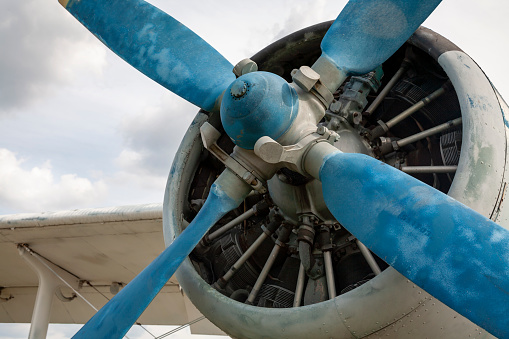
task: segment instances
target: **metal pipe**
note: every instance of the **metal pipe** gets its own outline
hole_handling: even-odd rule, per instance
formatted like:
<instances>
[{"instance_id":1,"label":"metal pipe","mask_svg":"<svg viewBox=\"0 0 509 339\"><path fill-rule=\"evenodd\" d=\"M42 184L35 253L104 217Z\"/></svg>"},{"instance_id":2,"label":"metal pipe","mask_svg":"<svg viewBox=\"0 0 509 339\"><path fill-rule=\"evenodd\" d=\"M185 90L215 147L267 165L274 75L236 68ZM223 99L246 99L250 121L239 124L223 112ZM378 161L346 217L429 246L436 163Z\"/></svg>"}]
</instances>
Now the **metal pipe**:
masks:
<instances>
[{"instance_id":1,"label":"metal pipe","mask_svg":"<svg viewBox=\"0 0 509 339\"><path fill-rule=\"evenodd\" d=\"M396 83L409 67L411 63L406 59L405 59L398 70L379 94L364 113L368 115L371 115L381 103Z\"/></svg>"},{"instance_id":2,"label":"metal pipe","mask_svg":"<svg viewBox=\"0 0 509 339\"><path fill-rule=\"evenodd\" d=\"M395 142L398 147L402 147L417 141L446 130L459 125L462 123L462 118L460 117L440 125L434 127L406 138L399 140Z\"/></svg>"},{"instance_id":3,"label":"metal pipe","mask_svg":"<svg viewBox=\"0 0 509 339\"><path fill-rule=\"evenodd\" d=\"M288 226L282 228L275 245L272 250L263 268L250 293L246 303L252 305L258 294L262 286L279 253L280 249L284 246L291 232L291 228Z\"/></svg>"},{"instance_id":4,"label":"metal pipe","mask_svg":"<svg viewBox=\"0 0 509 339\"><path fill-rule=\"evenodd\" d=\"M250 257L263 242L266 239L272 235L277 229L281 225L282 218L275 215L272 220L267 226L263 225L261 227L263 232L260 235L242 255L222 277L218 279L214 285L215 289L224 289L227 283L233 276Z\"/></svg>"},{"instance_id":5,"label":"metal pipe","mask_svg":"<svg viewBox=\"0 0 509 339\"><path fill-rule=\"evenodd\" d=\"M373 140L383 135L389 131L393 127L397 124L413 114L446 92L451 85L452 82L448 81L438 89L432 93L410 107L387 122L385 123L380 120L378 122L379 126L376 126L370 133L370 139Z\"/></svg>"},{"instance_id":6,"label":"metal pipe","mask_svg":"<svg viewBox=\"0 0 509 339\"><path fill-rule=\"evenodd\" d=\"M235 226L254 215L255 213L254 209L252 208L231 221L217 230L212 233L208 236L208 240L211 241L219 237Z\"/></svg>"},{"instance_id":7,"label":"metal pipe","mask_svg":"<svg viewBox=\"0 0 509 339\"><path fill-rule=\"evenodd\" d=\"M336 297L336 292L334 274L332 263L332 259L331 252L330 250L323 252L325 269L326 276L327 286L328 287L329 299L332 299Z\"/></svg>"},{"instance_id":8,"label":"metal pipe","mask_svg":"<svg viewBox=\"0 0 509 339\"><path fill-rule=\"evenodd\" d=\"M438 89L415 104L387 122L385 123L388 128L391 128L403 120L419 110L446 92L446 86L443 86Z\"/></svg>"},{"instance_id":9,"label":"metal pipe","mask_svg":"<svg viewBox=\"0 0 509 339\"><path fill-rule=\"evenodd\" d=\"M296 288L294 298L293 307L299 307L301 303L304 289L305 275L305 269L301 262L301 264L299 270Z\"/></svg>"},{"instance_id":10,"label":"metal pipe","mask_svg":"<svg viewBox=\"0 0 509 339\"><path fill-rule=\"evenodd\" d=\"M248 304L252 304L257 296L263 283L264 282L278 255L281 248L277 243L273 248L255 284L252 289L246 302Z\"/></svg>"},{"instance_id":11,"label":"metal pipe","mask_svg":"<svg viewBox=\"0 0 509 339\"><path fill-rule=\"evenodd\" d=\"M269 237L266 233L262 233L256 240L240 258L232 266L220 280L224 284L226 284L241 267L251 256L256 250L263 242L263 241ZM223 288L225 286L220 286Z\"/></svg>"},{"instance_id":12,"label":"metal pipe","mask_svg":"<svg viewBox=\"0 0 509 339\"><path fill-rule=\"evenodd\" d=\"M377 275L381 273L381 270L377 263L372 254L366 246L358 240L356 240L356 243L358 247L374 274Z\"/></svg>"},{"instance_id":13,"label":"metal pipe","mask_svg":"<svg viewBox=\"0 0 509 339\"><path fill-rule=\"evenodd\" d=\"M410 174L432 173L452 173L456 172L457 168L457 166L402 166L400 171Z\"/></svg>"},{"instance_id":14,"label":"metal pipe","mask_svg":"<svg viewBox=\"0 0 509 339\"><path fill-rule=\"evenodd\" d=\"M257 203L250 209L228 223L217 230L208 235L204 236L201 243L205 246L215 239L219 237L232 228L237 225L254 215L267 212L269 209L269 204L265 200L261 200L261 201Z\"/></svg>"}]
</instances>

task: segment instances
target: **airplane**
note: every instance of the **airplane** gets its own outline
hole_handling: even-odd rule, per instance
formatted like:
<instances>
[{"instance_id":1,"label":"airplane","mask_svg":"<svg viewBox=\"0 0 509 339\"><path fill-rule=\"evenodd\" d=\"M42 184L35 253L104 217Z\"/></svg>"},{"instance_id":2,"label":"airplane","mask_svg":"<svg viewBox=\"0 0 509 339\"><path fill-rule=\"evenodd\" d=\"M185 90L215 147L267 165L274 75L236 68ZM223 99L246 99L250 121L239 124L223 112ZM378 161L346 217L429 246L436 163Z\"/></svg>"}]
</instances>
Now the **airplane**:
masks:
<instances>
[{"instance_id":1,"label":"airplane","mask_svg":"<svg viewBox=\"0 0 509 339\"><path fill-rule=\"evenodd\" d=\"M382 334L398 330L409 331L412 338L418 335L430 336L432 332L428 332L428 326L435 327L437 336L448 337L452 335L462 337L470 332L475 336L479 330L477 326L472 324L415 286L410 280L402 278L392 267L386 268L383 262L368 251L360 241L367 242L363 239L355 239L345 228L349 230L355 226L339 224L331 217L324 203L335 212L327 200L327 196L334 196L333 202L342 198L337 195L337 189L325 194L326 202L315 200L317 195L307 196L311 201L310 206L294 206L294 201L304 201L300 187L306 186L308 190L320 191L317 182L296 174L296 170L302 170L297 164L291 162L291 157L287 157L285 161L294 171L288 171L278 168L278 173L274 180L268 182L268 188L271 193L271 198L267 203L270 207L269 220L278 220L278 216L286 218L284 225L294 225L298 223L310 226L310 214L319 218L320 234L330 232L334 234L331 244L320 244L321 240L316 242L303 232L299 235L294 233L286 234L290 241L285 252L288 256L287 261L272 263L265 274L269 276L270 284L259 285L258 295L253 296L258 284L253 282L228 280L222 283L220 279L214 289L203 283L217 272L226 273L226 267L206 268L207 263L213 266L221 264L206 260L207 253L212 249L219 251L218 258L226 261L232 258L226 258L226 251L222 246L233 246L235 250L256 249L252 245L257 238L252 236L264 236L258 229L266 221L258 215L246 217L252 206L262 206L265 200L260 198L263 193L263 188L254 184L262 193L249 195L244 206L248 212L238 213L244 216L244 229L236 229L228 235L233 243L224 243L226 237L222 237L220 242L209 235L208 244L204 244L194 253L193 262L200 274L196 272L189 260L185 261L183 267L177 272L177 277L187 294L197 305L201 304L198 308L210 319L234 337L246 337L267 336L271 337L305 335L309 338L311 330L314 337L325 336L341 337L340 331L349 336L376 336ZM389 96L383 99L390 101L378 106L378 114L392 122L391 126L385 126L376 120L369 122L370 114L361 115L367 122L356 120L355 111L350 113L339 110L335 112L330 109L329 115L318 134L330 142L317 143L320 147L337 143L343 150L348 152L349 147L382 159L408 173L412 172L430 185L449 192L454 198L463 202L496 221L502 223L504 217L503 200L505 193L505 186L501 169L505 167L505 150L499 146L505 144L505 130L503 117L499 112L507 107L482 73L477 70L477 77L472 79L476 65L454 45L433 33L421 28L408 43L412 48L401 49L382 65L382 69L364 76L352 77L345 88L351 90L363 83L372 86L356 92L366 95L364 102L372 102L376 95L369 96L369 91L378 92L372 87L377 87L376 81L392 79L391 74L397 72L399 66L404 65L403 71L409 78L394 85L394 91L399 90L395 97ZM215 138L221 126L217 116L202 114L197 115L195 121L202 119L200 123L193 124L186 135L174 163L173 171L178 174L171 175L165 204L165 233L168 244L172 240L173 236L180 231L182 220L196 213L203 205L203 195L188 204L181 202L188 192L184 192L194 182L193 190L202 189L196 194L206 194L210 187L210 180L205 180L208 186L198 186L206 179L214 178L220 165L211 154L223 155L223 159L231 160L220 153L219 145L224 148L232 147L228 137L223 134L221 139ZM289 283L275 273L281 274L287 262L296 261L291 258L314 262L306 271L308 278L288 280L296 282L309 280L301 301L306 305L295 309L288 308L281 304L282 300L274 300L275 296L292 294L292 290L282 286ZM470 144L463 138L461 142L461 156L450 164L448 156L458 156L461 132L457 129L441 129L441 133L447 131L437 140L431 139L435 134L428 135L419 140L426 143L408 148L408 134L415 135L422 129L428 129L440 124L443 114L450 114L445 121L459 121L455 114L460 114L463 120L463 135L473 136ZM264 60L264 58L271 58L287 45L288 40L296 39L300 43L305 42L311 44L309 37L315 35L323 35L327 29L322 25L289 37L282 43L270 46L267 50L252 58L261 69L271 66L272 60ZM262 143L255 147L258 156L268 163L280 161L281 157L275 160L269 156L277 152L281 156L293 149L283 149L276 141L264 139ZM429 194L436 198L434 191L426 191L424 185L420 185L397 172L389 171L387 176L394 176L423 193ZM422 111L409 113L407 107L415 107L415 103L433 92L440 99L430 98L431 103ZM350 277L348 272L343 271L342 265L354 265L358 270L368 268L372 271L360 277ZM261 257L261 264L254 261L255 280L258 282L257 275L261 276L263 272L256 271L256 263L261 268L268 267L265 261L269 253L254 252ZM402 110L412 115L412 123L404 125L404 121L396 122L397 116ZM308 259L300 255L307 242L311 245L319 245ZM369 211L362 210L357 204L356 198L351 198L349 209L368 215ZM328 274L330 265L335 265L335 275L346 275L346 278L331 284L335 277ZM254 308L229 298L246 299L259 307L270 306L276 308ZM422 87L431 86L428 81L441 83L435 91L422 92ZM207 156L200 156L201 146L195 146L202 138L208 150ZM465 214L469 219L478 217L460 205L453 205ZM305 68L293 75L295 80L305 87L300 77L309 70ZM298 217L295 208L309 208L314 210L306 212L304 219ZM445 100L439 108L449 106L446 110L432 109L434 100ZM421 225L417 229L426 237L435 230L425 229L426 225ZM329 300L329 295L335 294L331 285L341 288L340 295ZM370 131L378 131L383 130L381 136L363 129L366 123L372 123ZM286 268L292 274L301 276L299 266ZM477 158L464 156L465 149L475 150ZM499 237L503 238L505 233L501 231L492 237L494 247ZM475 123L480 116L485 124L479 132ZM215 306L221 311L223 305L235 310L230 313L218 312ZM279 69L282 76L292 71L294 65L288 65L289 69ZM201 166L197 172L203 176L192 179L188 177L194 173L197 166ZM435 159L433 147L439 146L441 157ZM430 172L422 168L424 159L428 161L428 167L437 172ZM238 99L244 96L244 87L240 85L238 97L232 96ZM421 324L413 320L421 320L426 327L426 331L419 331ZM281 225L280 221L266 224L267 228ZM335 102L345 103L348 98L339 96ZM206 121L211 122L200 131L197 127ZM376 319L383 319L388 321L366 322L365 317L371 320ZM459 103L452 102L454 98L454 90L459 97ZM235 248L235 241L244 242L244 249L239 245ZM286 195L300 196L300 199L287 199ZM421 91L417 99L410 96L416 91ZM361 138L359 133L352 133L353 129L366 133ZM394 107L396 113L386 109L384 105ZM279 237L285 237L284 226L279 233ZM498 116L494 117L488 113L498 110ZM309 172L317 173L322 170L309 168ZM306 59L306 55L301 49L299 57ZM412 66L402 62L407 56ZM455 285L446 281L445 285L452 289ZM387 133L386 128L391 131L389 135L391 139L383 137ZM401 253L415 259L414 253ZM392 310L385 310L388 303L395 308ZM411 215L404 215L405 220L413 220ZM280 64L271 70L277 74ZM316 327L317 318L324 324ZM467 126L470 118L471 130L465 130ZM501 332L494 332L502 338L505 333ZM221 220L221 224L228 224L230 220ZM242 66L255 67L247 60L247 64ZM383 245L381 251L387 250L391 253L391 248L387 249ZM471 89L471 83L476 83L476 89ZM480 139L483 143L481 149L477 143ZM452 61L447 58L452 55L456 58ZM507 275L501 282L507 284ZM334 254L333 258L327 259L328 254ZM460 73L463 69L468 69L468 73ZM380 72L384 72L384 78L380 79ZM362 157L363 164L370 161ZM441 328L437 326L440 322L445 322ZM328 181L329 187L333 187L334 183ZM462 218L462 223L468 223L466 218ZM262 298L259 293L269 293ZM398 303L396 297L400 297L403 301ZM447 79L451 79L452 87L448 84ZM242 144L243 140L236 140L237 144ZM390 299L382 299L384 293ZM484 331L480 330L480 335L487 335ZM444 278L448 277L446 272L442 272ZM447 138L452 138L452 142L447 143ZM330 312L331 308L336 309L336 313ZM272 250L283 247L276 245ZM411 291L407 294L404 286ZM431 43L438 41L437 47ZM409 248L413 243L405 243ZM313 226L307 229L312 233ZM306 324L305 320L316 325ZM387 190L388 195L395 193ZM478 200L482 192L482 201ZM482 221L494 227L492 223ZM342 314L342 310L351 314ZM397 307L404 307L403 312ZM351 192L356 188L350 186ZM239 288L238 283L245 285ZM316 45L312 53L316 53ZM297 146L293 150L300 151ZM466 234L472 238L474 234ZM248 281L254 277L246 277ZM429 212L426 207L424 214ZM365 103L363 108L369 108ZM498 152L495 157L492 152ZM377 184L383 186L383 181ZM238 182L238 188L243 186ZM276 192L286 192L280 195ZM367 204L371 199L366 198ZM383 293L376 293L379 289ZM272 291L277 294L271 296ZM235 323L236 316L239 323ZM455 171L454 182L452 177ZM322 266L326 267L319 272ZM218 294L217 289L223 292ZM314 55L307 58L318 57ZM306 230L304 226L299 229ZM418 251L419 247L412 249ZM490 329L496 331L500 328ZM372 114L376 114L374 108ZM479 140L475 140L479 134ZM379 313L383 309L384 314ZM460 59L461 65L457 64ZM198 165L199 160L203 163ZM422 118L418 119L420 113ZM345 186L349 184L342 182ZM394 266L400 263L395 262ZM447 152L453 150L451 154ZM329 243L331 238L329 233ZM447 245L451 245L448 240ZM367 303L370 307L366 308Z\"/></svg>"}]
</instances>

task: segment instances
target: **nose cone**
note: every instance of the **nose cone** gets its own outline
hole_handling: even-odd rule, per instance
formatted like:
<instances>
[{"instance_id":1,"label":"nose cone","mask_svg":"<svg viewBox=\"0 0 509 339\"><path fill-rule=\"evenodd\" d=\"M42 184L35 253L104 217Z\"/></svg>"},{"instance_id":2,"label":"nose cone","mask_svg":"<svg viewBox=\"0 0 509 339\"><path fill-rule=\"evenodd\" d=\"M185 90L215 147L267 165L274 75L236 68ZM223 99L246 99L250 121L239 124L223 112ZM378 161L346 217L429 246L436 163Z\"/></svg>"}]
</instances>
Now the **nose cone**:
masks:
<instances>
[{"instance_id":1,"label":"nose cone","mask_svg":"<svg viewBox=\"0 0 509 339\"><path fill-rule=\"evenodd\" d=\"M224 129L236 145L245 149L253 149L256 142L261 136L268 136L276 140L286 132L293 122L298 113L298 96L295 90L282 78L274 74L266 72L253 72L242 76L233 82L225 92L221 105L221 118Z\"/></svg>"}]
</instances>

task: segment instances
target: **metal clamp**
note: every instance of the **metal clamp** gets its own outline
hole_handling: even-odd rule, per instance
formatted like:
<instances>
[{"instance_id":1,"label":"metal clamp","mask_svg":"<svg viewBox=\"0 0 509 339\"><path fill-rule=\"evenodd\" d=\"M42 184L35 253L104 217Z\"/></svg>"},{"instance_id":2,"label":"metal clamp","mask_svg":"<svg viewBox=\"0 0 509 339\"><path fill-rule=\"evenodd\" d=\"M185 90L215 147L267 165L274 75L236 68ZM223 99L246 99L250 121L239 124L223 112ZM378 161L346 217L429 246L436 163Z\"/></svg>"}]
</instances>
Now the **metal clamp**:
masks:
<instances>
[{"instance_id":1,"label":"metal clamp","mask_svg":"<svg viewBox=\"0 0 509 339\"><path fill-rule=\"evenodd\" d=\"M219 131L209 123L205 122L200 128L200 131L204 147L218 159L229 169L248 184L255 190L264 195L267 191L267 190L262 179L257 177L254 172L246 168L217 145L217 141L221 135Z\"/></svg>"},{"instance_id":2,"label":"metal clamp","mask_svg":"<svg viewBox=\"0 0 509 339\"><path fill-rule=\"evenodd\" d=\"M328 130L325 126L319 126L316 132L308 135L301 139L297 144L284 146L267 136L262 137L258 139L254 147L254 151L256 155L266 162L272 164L277 164L282 163L292 170L296 171L302 174L306 173L302 162L310 148L317 143L322 142L327 142L333 145L337 141L339 140L339 136L336 132Z\"/></svg>"},{"instance_id":3,"label":"metal clamp","mask_svg":"<svg viewBox=\"0 0 509 339\"><path fill-rule=\"evenodd\" d=\"M301 88L307 92L314 94L322 103L327 109L334 99L333 94L328 88L321 83L320 79L320 75L310 67L306 66L301 66L298 70L294 69L291 73L292 78L295 83Z\"/></svg>"}]
</instances>

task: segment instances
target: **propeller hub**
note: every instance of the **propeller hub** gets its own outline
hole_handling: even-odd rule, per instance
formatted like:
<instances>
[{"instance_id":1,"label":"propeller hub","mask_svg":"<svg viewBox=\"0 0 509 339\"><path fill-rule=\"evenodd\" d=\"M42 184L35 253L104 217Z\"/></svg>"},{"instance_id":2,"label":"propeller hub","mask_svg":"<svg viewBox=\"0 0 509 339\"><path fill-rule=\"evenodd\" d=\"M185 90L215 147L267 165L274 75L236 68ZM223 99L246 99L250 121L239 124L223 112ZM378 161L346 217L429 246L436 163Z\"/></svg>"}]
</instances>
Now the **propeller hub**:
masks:
<instances>
[{"instance_id":1,"label":"propeller hub","mask_svg":"<svg viewBox=\"0 0 509 339\"><path fill-rule=\"evenodd\" d=\"M230 90L230 94L235 98L241 98L246 93L248 89L248 85L243 81L242 80L240 81L235 81L232 85L231 89Z\"/></svg>"},{"instance_id":2,"label":"propeller hub","mask_svg":"<svg viewBox=\"0 0 509 339\"><path fill-rule=\"evenodd\" d=\"M252 150L257 140L264 135L276 140L286 132L292 124L298 112L299 104L297 92L280 76L266 72L253 72L244 75L235 80L225 92L231 95L224 95L221 105L221 121L226 132L237 146Z\"/></svg>"}]
</instances>

